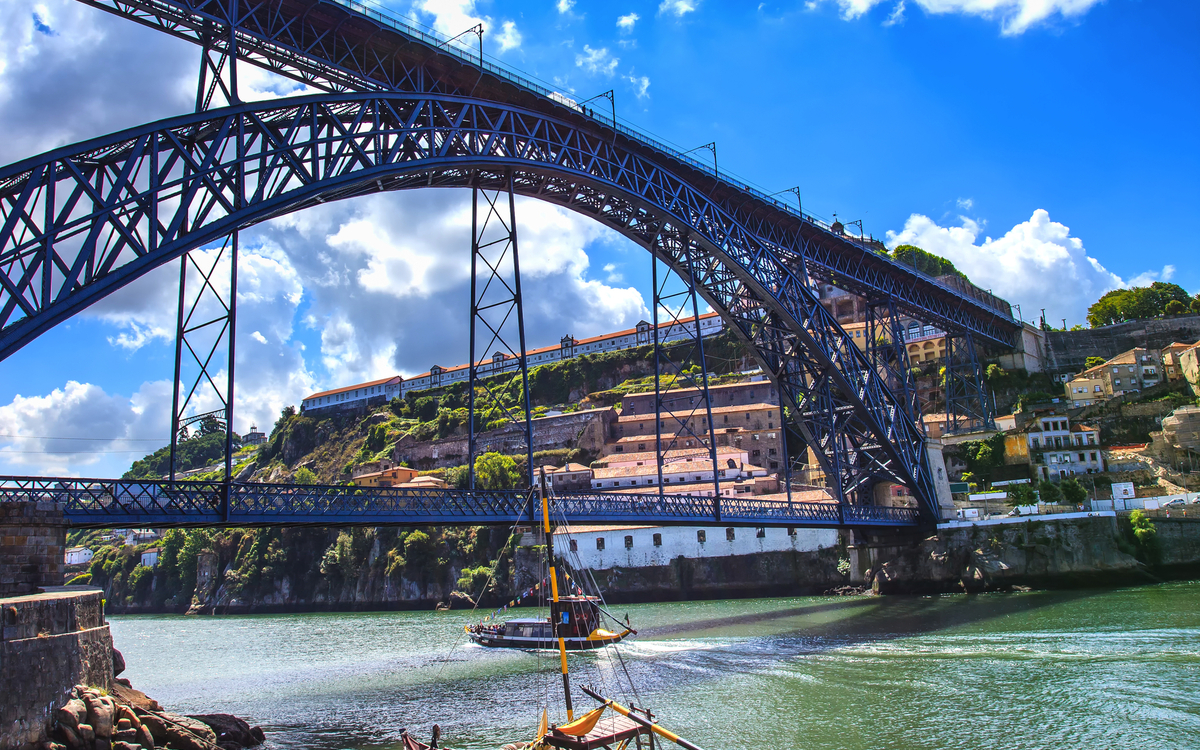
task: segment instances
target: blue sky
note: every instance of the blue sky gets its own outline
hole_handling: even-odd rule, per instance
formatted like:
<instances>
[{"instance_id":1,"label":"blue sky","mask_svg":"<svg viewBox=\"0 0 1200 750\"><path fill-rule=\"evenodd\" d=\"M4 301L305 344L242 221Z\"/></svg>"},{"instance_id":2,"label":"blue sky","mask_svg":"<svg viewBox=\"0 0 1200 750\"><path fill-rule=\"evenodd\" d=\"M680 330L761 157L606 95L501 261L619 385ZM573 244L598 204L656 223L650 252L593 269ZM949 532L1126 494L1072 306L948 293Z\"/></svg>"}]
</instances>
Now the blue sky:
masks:
<instances>
[{"instance_id":1,"label":"blue sky","mask_svg":"<svg viewBox=\"0 0 1200 750\"><path fill-rule=\"evenodd\" d=\"M1052 322L1081 323L1088 304L1109 288L1165 278L1200 293L1196 233L1190 228L1200 201L1196 128L1200 106L1200 3L1123 0L838 0L749 3L677 0L642 2L419 0L385 7L451 35L483 21L487 53L579 100L613 89L620 118L685 149L716 141L720 167L770 192L799 186L807 212L862 221L866 231L891 243L908 242L949 257L978 283L1020 305L1027 320L1044 306ZM275 221L242 234L237 429L269 426L278 410L311 391L465 360L469 203L458 191L423 191L331 205ZM142 279L0 363L0 473L115 475L167 436L177 266ZM9 162L84 138L191 110L198 49L69 0L8 0L0 11L0 161ZM524 201L518 206L532 346L629 326L649 313L647 254L585 220L542 204ZM298 93L294 84L243 68L244 93L259 98Z\"/></svg>"}]
</instances>

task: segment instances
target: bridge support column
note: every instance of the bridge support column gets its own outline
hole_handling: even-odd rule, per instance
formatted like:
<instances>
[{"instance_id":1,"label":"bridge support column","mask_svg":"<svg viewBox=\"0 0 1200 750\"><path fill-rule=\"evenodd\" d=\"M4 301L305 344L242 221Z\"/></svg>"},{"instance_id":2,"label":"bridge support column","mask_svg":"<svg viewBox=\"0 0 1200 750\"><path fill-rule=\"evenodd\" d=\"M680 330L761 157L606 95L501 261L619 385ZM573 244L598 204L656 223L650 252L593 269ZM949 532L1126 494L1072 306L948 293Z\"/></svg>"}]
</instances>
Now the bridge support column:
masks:
<instances>
[{"instance_id":1,"label":"bridge support column","mask_svg":"<svg viewBox=\"0 0 1200 750\"><path fill-rule=\"evenodd\" d=\"M968 335L956 336L948 334L945 340L945 352L943 391L946 408L946 433L994 429L994 416L990 397L984 384L984 373L972 337Z\"/></svg>"},{"instance_id":2,"label":"bridge support column","mask_svg":"<svg viewBox=\"0 0 1200 750\"><path fill-rule=\"evenodd\" d=\"M0 598L36 593L41 588L62 585L66 538L66 525L62 505L51 501L28 502L0 502Z\"/></svg>"},{"instance_id":3,"label":"bridge support column","mask_svg":"<svg viewBox=\"0 0 1200 750\"><path fill-rule=\"evenodd\" d=\"M514 424L522 424L527 462L527 487L534 488L533 443L527 357L513 185L514 174L510 171L503 174L477 173L472 191L472 223L470 329L468 388L468 466L469 488L476 489L475 463L479 426L477 419L482 399L482 420L492 421L502 417ZM518 403L510 403L502 374L515 372L520 374L521 390Z\"/></svg>"},{"instance_id":4,"label":"bridge support column","mask_svg":"<svg viewBox=\"0 0 1200 750\"><path fill-rule=\"evenodd\" d=\"M655 384L656 463L658 470L658 494L664 495L664 464L670 451L707 447L712 470L714 520L720 521L721 490L716 450L716 437L709 386L708 364L704 352L704 332L699 311L692 257L694 248L686 231L668 237L660 233L651 248L653 297L652 314ZM669 256L682 260L686 275L675 273L660 257L660 243L672 241L678 238L680 246L669 251ZM684 393L664 394L663 375L670 377L669 388Z\"/></svg>"}]
</instances>

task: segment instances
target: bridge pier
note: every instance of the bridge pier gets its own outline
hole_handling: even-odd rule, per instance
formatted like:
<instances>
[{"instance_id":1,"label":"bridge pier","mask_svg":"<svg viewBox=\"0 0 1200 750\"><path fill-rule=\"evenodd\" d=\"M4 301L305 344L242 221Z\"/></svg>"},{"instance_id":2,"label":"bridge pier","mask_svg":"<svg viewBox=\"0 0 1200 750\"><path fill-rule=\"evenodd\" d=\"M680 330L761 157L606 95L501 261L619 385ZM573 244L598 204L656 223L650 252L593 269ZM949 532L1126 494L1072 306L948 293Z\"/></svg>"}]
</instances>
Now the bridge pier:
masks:
<instances>
[{"instance_id":1,"label":"bridge pier","mask_svg":"<svg viewBox=\"0 0 1200 750\"><path fill-rule=\"evenodd\" d=\"M0 502L0 597L18 596L36 593L42 588L62 585L66 538L66 524L63 505L50 501L28 502Z\"/></svg>"}]
</instances>

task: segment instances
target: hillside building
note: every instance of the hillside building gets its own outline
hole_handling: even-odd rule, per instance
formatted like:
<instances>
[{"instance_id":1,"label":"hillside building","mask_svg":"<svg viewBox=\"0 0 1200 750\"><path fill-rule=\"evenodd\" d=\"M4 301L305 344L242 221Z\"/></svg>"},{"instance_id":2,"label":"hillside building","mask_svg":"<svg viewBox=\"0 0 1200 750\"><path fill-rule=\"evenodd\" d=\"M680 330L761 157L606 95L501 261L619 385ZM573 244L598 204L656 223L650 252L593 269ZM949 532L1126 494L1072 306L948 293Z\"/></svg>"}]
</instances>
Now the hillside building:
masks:
<instances>
[{"instance_id":1,"label":"hillside building","mask_svg":"<svg viewBox=\"0 0 1200 750\"><path fill-rule=\"evenodd\" d=\"M409 378L397 376L312 394L302 400L301 411L305 413L316 410L340 410L373 407L415 391L442 387L469 380L469 364L446 367L435 364L428 371ZM529 350L526 355L529 368L580 356L628 349L655 343L654 324L642 320L634 328L577 340L571 335L564 336L558 345ZM496 351L490 358L477 363L478 377L487 377L520 369L520 358ZM659 325L658 342L667 343L693 337L697 330L697 318L689 318L673 325ZM717 312L699 315L699 331L705 338L724 331L724 324Z\"/></svg>"},{"instance_id":2,"label":"hillside building","mask_svg":"<svg viewBox=\"0 0 1200 750\"><path fill-rule=\"evenodd\" d=\"M1097 428L1072 423L1065 410L1060 408L1034 409L1020 428L1005 434L1005 464L1012 465L1029 464L1033 475L1040 480L1058 480L1072 475L1098 473L1105 471L1105 463Z\"/></svg>"}]
</instances>

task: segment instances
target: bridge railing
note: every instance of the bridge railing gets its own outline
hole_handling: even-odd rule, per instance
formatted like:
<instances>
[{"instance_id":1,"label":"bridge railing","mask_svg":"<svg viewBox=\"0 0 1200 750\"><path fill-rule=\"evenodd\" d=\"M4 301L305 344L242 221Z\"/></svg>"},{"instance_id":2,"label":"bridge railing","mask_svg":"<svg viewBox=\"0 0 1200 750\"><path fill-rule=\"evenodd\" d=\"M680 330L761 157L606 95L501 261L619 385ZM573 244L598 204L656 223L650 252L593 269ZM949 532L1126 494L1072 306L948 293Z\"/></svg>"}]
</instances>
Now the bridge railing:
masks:
<instances>
[{"instance_id":1,"label":"bridge railing","mask_svg":"<svg viewBox=\"0 0 1200 750\"><path fill-rule=\"evenodd\" d=\"M449 39L432 30L423 30L386 13L354 0L332 0L337 4L455 56L466 63L475 66L564 106L568 106L582 114L632 139L670 156L674 159L725 182L785 212L833 233L832 225L783 201L719 169L716 165L710 165L633 127L622 124L614 118L592 109L585 111L562 92L557 91L506 66L474 55L464 47L451 44ZM864 237L840 234L841 238L869 253L897 262ZM987 303L977 295L956 289L917 269L905 266L913 273L957 296L965 294L983 304Z\"/></svg>"},{"instance_id":2,"label":"bridge railing","mask_svg":"<svg viewBox=\"0 0 1200 750\"><path fill-rule=\"evenodd\" d=\"M531 495L526 491L384 488L360 488L345 486L205 482L24 477L0 477L0 502L51 502L63 504L66 516L88 525L150 524L155 525L205 525L228 524L266 525L364 523L460 524L513 523L526 519ZM785 501L748 497L716 499L702 496L582 492L557 495L554 508L572 523L589 521L709 525L723 521L748 525L794 525L841 526L916 525L919 521L916 509L866 506L840 506L835 503Z\"/></svg>"}]
</instances>

